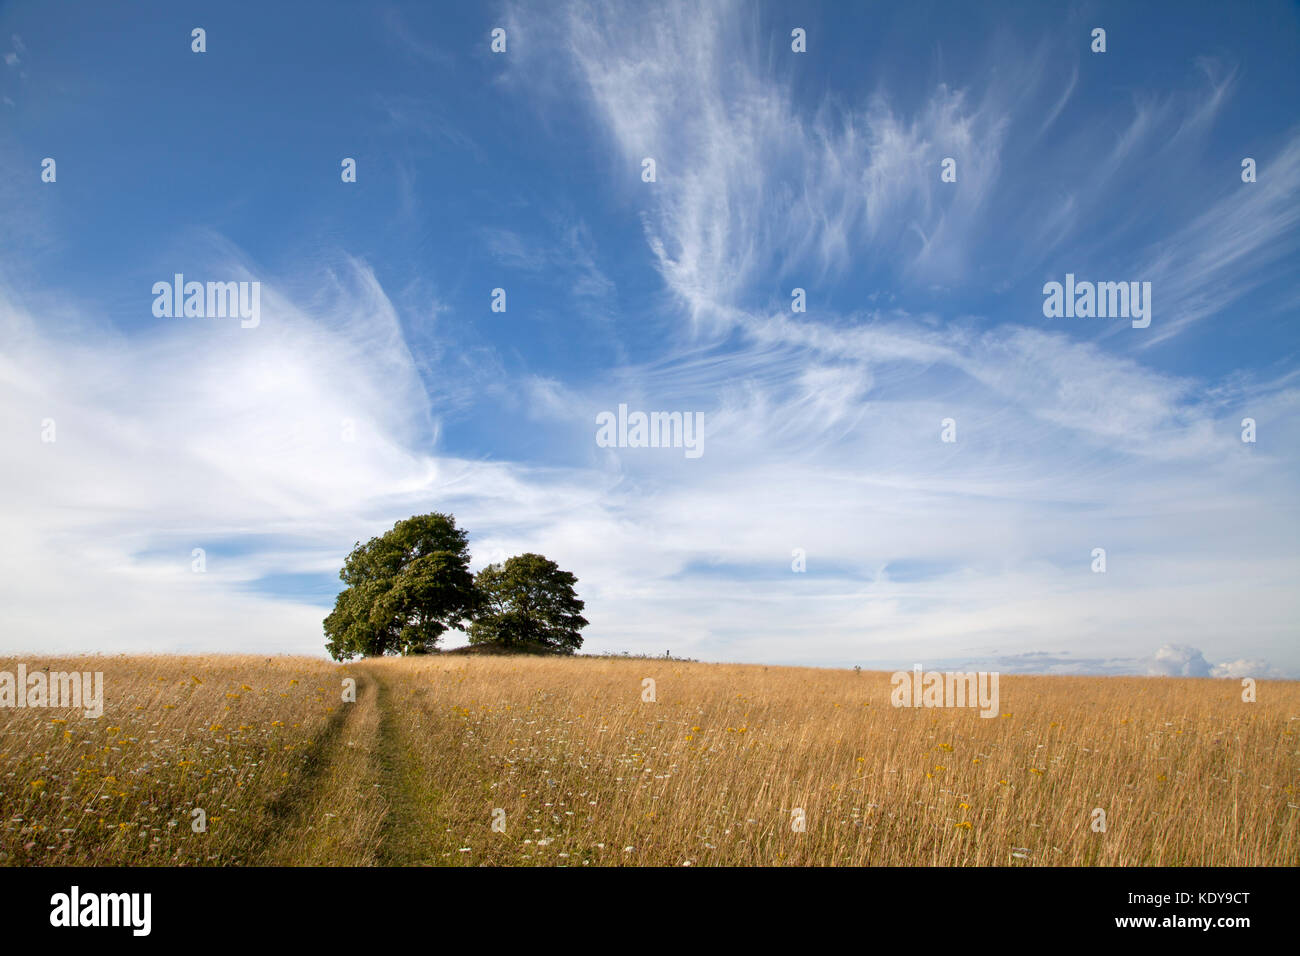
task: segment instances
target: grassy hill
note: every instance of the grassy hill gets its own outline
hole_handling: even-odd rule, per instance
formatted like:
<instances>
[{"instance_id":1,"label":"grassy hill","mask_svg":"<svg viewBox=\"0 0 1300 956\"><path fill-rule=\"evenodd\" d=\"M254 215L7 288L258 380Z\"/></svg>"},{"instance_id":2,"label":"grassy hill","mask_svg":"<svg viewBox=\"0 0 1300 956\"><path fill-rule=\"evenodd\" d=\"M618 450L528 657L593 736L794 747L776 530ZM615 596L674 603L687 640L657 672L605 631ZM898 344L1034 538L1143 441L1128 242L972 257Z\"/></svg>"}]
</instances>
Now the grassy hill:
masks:
<instances>
[{"instance_id":1,"label":"grassy hill","mask_svg":"<svg viewBox=\"0 0 1300 956\"><path fill-rule=\"evenodd\" d=\"M0 709L0 861L10 864L633 865L867 864L946 865L1296 865L1300 860L1297 778L1300 684L1261 682L1258 703L1243 703L1237 681L1003 676L999 717L984 720L975 710L893 708L888 674L640 659L505 656L471 653L337 665L317 659L241 657L124 657L26 661L28 668L104 671L106 711L96 720L71 710ZM356 702L341 700L345 678L356 682ZM1106 813L1105 833L1091 826L1098 808ZM198 808L206 818L206 832L195 832Z\"/></svg>"}]
</instances>

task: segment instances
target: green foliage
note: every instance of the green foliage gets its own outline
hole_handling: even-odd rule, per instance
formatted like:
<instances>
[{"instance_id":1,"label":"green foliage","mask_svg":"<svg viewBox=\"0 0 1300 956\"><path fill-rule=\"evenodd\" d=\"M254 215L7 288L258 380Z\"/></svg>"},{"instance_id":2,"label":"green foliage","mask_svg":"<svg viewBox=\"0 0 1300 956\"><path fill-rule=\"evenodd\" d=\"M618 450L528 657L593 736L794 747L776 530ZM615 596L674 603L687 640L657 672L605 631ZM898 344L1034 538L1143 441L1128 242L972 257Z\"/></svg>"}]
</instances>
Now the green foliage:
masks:
<instances>
[{"instance_id":1,"label":"green foliage","mask_svg":"<svg viewBox=\"0 0 1300 956\"><path fill-rule=\"evenodd\" d=\"M335 608L324 621L328 653L337 660L388 654L421 654L435 650L438 641L447 629L460 626L472 617L478 601L470 571L467 536L449 515L433 513L399 521L391 531L354 547L339 575L348 587L337 596Z\"/></svg>"},{"instance_id":2,"label":"green foliage","mask_svg":"<svg viewBox=\"0 0 1300 956\"><path fill-rule=\"evenodd\" d=\"M525 645L540 645L562 653L572 653L583 644L579 630L589 623L580 614L585 605L576 595L577 578L540 554L526 553L486 567L478 573L474 583L479 595L479 606L469 630L470 644L494 643L506 647Z\"/></svg>"}]
</instances>

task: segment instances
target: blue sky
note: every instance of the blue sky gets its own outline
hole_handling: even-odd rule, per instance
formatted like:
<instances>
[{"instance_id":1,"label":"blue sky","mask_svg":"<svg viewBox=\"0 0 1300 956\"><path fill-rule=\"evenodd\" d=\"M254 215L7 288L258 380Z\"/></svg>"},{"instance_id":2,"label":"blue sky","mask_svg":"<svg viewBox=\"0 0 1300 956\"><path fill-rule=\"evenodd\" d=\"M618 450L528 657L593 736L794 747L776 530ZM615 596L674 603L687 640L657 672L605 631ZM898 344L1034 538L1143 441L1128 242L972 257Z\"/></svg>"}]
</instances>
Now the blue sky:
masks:
<instances>
[{"instance_id":1,"label":"blue sky","mask_svg":"<svg viewBox=\"0 0 1300 956\"><path fill-rule=\"evenodd\" d=\"M43 5L0 5L0 467L7 541L0 553L0 650L324 652L320 625L347 550L413 512L450 510L469 531L476 564L533 549L579 575L589 650L835 666L956 662L1060 672L1300 675L1297 480L1300 22L1293 4L924 4L230 4ZM1044 318L1043 286L1070 273L1085 281L1150 281L1153 321L1141 330L1123 318ZM191 280L261 282L261 322L154 316L152 286L179 273ZM703 413L704 451L599 446L595 416L618 409ZM340 181L343 158L356 159L357 182ZM192 28L206 30L206 53L191 51ZM1242 182L1242 158L1256 160L1257 182ZM792 29L806 30L807 52L791 51ZM792 289L806 290L807 312L791 311ZM1257 421L1257 441L1240 440L1244 417ZM505 29L506 52L490 51L492 29ZM1090 51L1095 27L1106 30L1106 53ZM956 182L940 181L943 159L956 160Z\"/></svg>"}]
</instances>

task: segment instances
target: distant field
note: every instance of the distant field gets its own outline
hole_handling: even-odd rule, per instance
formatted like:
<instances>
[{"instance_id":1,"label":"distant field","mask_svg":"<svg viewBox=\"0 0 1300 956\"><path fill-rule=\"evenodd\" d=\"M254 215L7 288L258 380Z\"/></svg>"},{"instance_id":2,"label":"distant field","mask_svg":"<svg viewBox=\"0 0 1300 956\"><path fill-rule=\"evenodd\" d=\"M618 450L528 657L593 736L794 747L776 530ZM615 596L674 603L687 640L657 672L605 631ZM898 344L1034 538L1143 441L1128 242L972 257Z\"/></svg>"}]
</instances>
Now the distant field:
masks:
<instances>
[{"instance_id":1,"label":"distant field","mask_svg":"<svg viewBox=\"0 0 1300 956\"><path fill-rule=\"evenodd\" d=\"M1260 682L1257 703L1243 703L1239 681L1124 678L1002 677L1000 716L988 720L969 709L903 709L890 706L889 674L641 660L446 655L337 665L315 659L208 656L23 660L28 669L104 671L105 707L98 720L69 709L0 709L0 861L10 865L116 864L517 865L1297 865L1300 861L1300 683ZM340 699L346 677L357 681L356 703ZM655 680L656 701L642 701L644 678ZM1097 807L1105 812L1105 833L1091 827ZM196 807L206 816L206 832L194 832ZM16 671L18 660L0 660L0 671Z\"/></svg>"}]
</instances>

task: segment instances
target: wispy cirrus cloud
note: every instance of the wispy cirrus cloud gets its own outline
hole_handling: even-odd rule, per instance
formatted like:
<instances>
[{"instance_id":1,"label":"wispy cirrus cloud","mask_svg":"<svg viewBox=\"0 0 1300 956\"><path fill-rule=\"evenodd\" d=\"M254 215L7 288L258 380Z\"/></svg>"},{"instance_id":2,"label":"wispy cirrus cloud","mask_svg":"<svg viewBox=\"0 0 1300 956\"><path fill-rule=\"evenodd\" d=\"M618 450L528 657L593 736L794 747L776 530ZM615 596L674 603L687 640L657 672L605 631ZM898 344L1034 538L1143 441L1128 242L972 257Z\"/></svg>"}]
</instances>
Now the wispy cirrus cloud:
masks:
<instances>
[{"instance_id":1,"label":"wispy cirrus cloud","mask_svg":"<svg viewBox=\"0 0 1300 956\"><path fill-rule=\"evenodd\" d=\"M1259 164L1260 174L1256 183L1235 182L1223 195L1172 236L1152 245L1141 273L1152 277L1153 285L1161 289L1165 314L1170 316L1143 343L1148 349L1179 333L1193 323L1219 314L1259 285L1294 272L1291 266L1300 238L1300 132L1295 132L1275 155L1254 157Z\"/></svg>"},{"instance_id":2,"label":"wispy cirrus cloud","mask_svg":"<svg viewBox=\"0 0 1300 956\"><path fill-rule=\"evenodd\" d=\"M1191 638L1221 659L1281 648L1295 613L1293 552L1283 501L1294 454L1284 435L1245 458L1225 408L1191 401L1182 383L1142 374L1130 360L1072 356L1080 347L1059 334L1026 338L1015 353L1000 339L974 335L952 341L900 321L871 330L810 329L807 343L777 334L774 344L677 369L673 407L703 407L708 417L707 453L696 462L594 448L594 413L636 387L653 403L666 395L631 366L582 387L540 381L528 386L533 422L549 440L573 444L569 469L467 460L438 450L425 398L383 292L364 265L339 273L337 310L305 310L272 291L259 329L214 329L205 319L132 340L105 333L67 341L9 307L3 367L6 495L24 517L13 529L5 596L7 632L16 646L181 649L227 626L241 647L317 648L322 608L257 591L266 575L328 574L349 546L414 511L449 509L472 531L476 556L541 549L578 573L589 605L594 649L672 648L695 656L848 663L990 651L1043 650L1046 627L1060 653L1083 643L1121 657L1139 631L1150 646ZM1089 380L1140 398L1159 389L1183 409L1143 426L1152 454L1137 439L1109 450L1115 422L1080 396ZM1006 387L1028 354L1076 382L1064 392L1073 403L1044 416L1037 385ZM1281 391L1239 386L1231 403L1246 399L1271 424L1294 418L1298 395L1282 383ZM81 603L59 605L60 568L77 567ZM938 442L938 419L955 410L961 432L956 446ZM1112 553L1108 575L1091 574L1088 553L1100 543ZM206 575L189 571L191 547L212 547ZM58 442L39 442L44 417L58 421ZM795 547L807 552L807 573L789 570ZM816 646L793 652L794 635L814 632ZM356 442L340 440L345 416L356 423ZM1270 507L1277 519L1261 530L1253 516ZM899 577L889 569L907 564L928 569ZM942 395L928 394L926 381L947 382Z\"/></svg>"},{"instance_id":3,"label":"wispy cirrus cloud","mask_svg":"<svg viewBox=\"0 0 1300 956\"><path fill-rule=\"evenodd\" d=\"M0 623L10 649L321 649L322 595L350 545L417 511L451 510L470 531L475 560L539 550L579 575L591 651L637 650L720 659L829 664L988 659L1044 669L1144 670L1165 645L1192 646L1211 672L1245 663L1295 673L1298 387L1283 357L1218 374L1170 356L1168 337L1258 291L1282 273L1294 236L1294 148L1274 133L1255 185L1206 176L1214 135L1248 76L1216 61L1186 62L1187 89L1158 93L1108 80L1098 107L1099 61L1082 59L1062 37L961 36L980 69L922 71L846 90L815 59L788 61L763 8L728 2L640 7L607 3L505 9L511 52L495 59L480 45L462 59L484 69L460 88L491 121L458 128L455 96L435 103L408 83L362 99L392 147L366 186L392 171L403 239L367 262L323 253L267 276L262 327L247 332L201 320L117 325L90 320L99 305L29 283L6 291L0 311L0 486L16 518L0 581ZM1152 272L1162 316L1142 338L1041 321L1042 276L1094 269ZM618 406L705 413L704 456L595 445L595 415ZM196 260L222 276L259 277L255 255L223 245ZM390 38L409 65L445 67L440 39ZM520 125L526 161L497 145L504 116ZM486 290L509 285L511 312L487 314ZM362 237L359 202L336 238L340 246ZM170 262L172 244L146 235L148 257ZM794 285L809 289L809 312L789 311ZM191 547L208 548L208 572L190 572ZM939 161L957 159L958 183L940 182ZM1244 416L1260 424L1256 445L1239 440ZM44 417L58 421L58 442L39 442ZM657 159L658 182L640 182L645 156ZM65 600L68 568L76 568L79 603ZM1095 547L1107 549L1107 573L1091 570ZM26 228L41 220L27 192ZM594 329L608 348L582 350ZM949 417L958 441L939 440Z\"/></svg>"}]
</instances>

